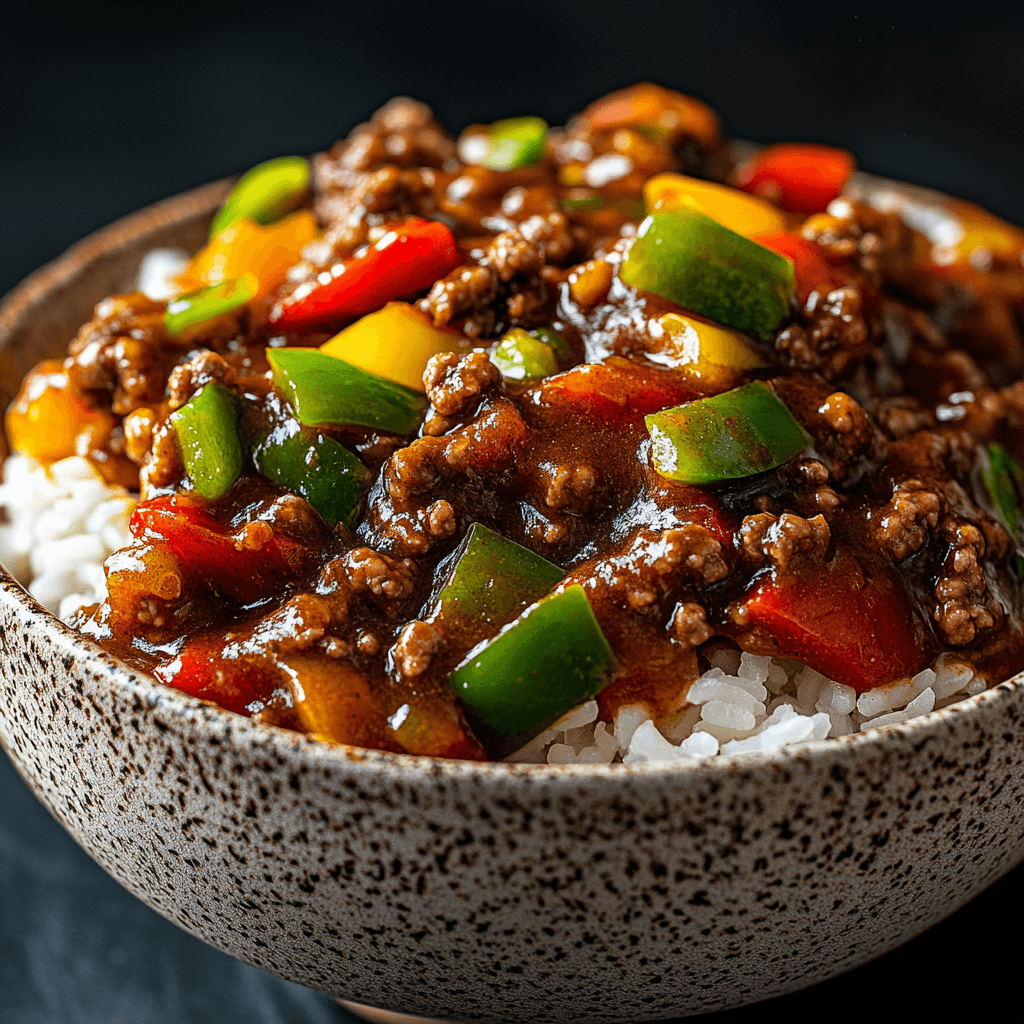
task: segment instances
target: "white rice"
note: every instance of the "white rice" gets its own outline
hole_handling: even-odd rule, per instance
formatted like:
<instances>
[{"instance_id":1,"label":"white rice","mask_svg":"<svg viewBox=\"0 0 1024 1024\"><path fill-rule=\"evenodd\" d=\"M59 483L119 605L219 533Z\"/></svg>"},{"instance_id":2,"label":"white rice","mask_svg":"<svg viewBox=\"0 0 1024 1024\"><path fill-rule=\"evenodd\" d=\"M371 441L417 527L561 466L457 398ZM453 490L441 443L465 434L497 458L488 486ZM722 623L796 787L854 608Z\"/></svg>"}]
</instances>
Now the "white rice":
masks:
<instances>
[{"instance_id":1,"label":"white rice","mask_svg":"<svg viewBox=\"0 0 1024 1024\"><path fill-rule=\"evenodd\" d=\"M124 488L108 486L87 459L75 456L55 463L48 469L27 455L15 454L5 460L0 488L0 507L4 515L0 528L0 561L46 608L66 621L78 607L101 601L107 595L103 563L109 554L129 543L128 522L135 500Z\"/></svg>"},{"instance_id":2,"label":"white rice","mask_svg":"<svg viewBox=\"0 0 1024 1024\"><path fill-rule=\"evenodd\" d=\"M861 694L795 661L722 648L710 654L711 667L681 692L677 709L656 721L642 705L620 707L612 724L598 720L598 703L592 700L576 708L507 759L513 762L558 764L675 762L690 764L718 755L771 754L791 745L845 735L908 720L982 692L988 684L965 662L950 655L941 655L930 669Z\"/></svg>"}]
</instances>

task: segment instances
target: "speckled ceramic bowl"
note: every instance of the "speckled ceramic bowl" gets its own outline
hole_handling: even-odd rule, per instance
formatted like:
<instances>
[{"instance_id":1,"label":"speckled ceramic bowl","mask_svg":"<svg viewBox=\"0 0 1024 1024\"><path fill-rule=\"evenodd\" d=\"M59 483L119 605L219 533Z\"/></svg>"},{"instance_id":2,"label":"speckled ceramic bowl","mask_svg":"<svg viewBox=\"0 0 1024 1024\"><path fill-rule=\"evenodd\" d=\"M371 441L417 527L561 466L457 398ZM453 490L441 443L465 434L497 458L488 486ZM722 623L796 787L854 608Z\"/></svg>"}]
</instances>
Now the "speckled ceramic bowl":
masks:
<instances>
[{"instance_id":1,"label":"speckled ceramic bowl","mask_svg":"<svg viewBox=\"0 0 1024 1024\"><path fill-rule=\"evenodd\" d=\"M0 739L29 786L84 848L125 886L182 928L245 961L316 989L374 1006L461 1021L638 1021L705 1012L781 994L833 976L886 952L956 910L1024 857L1024 683L1018 678L965 703L896 727L812 745L768 759L724 759L707 766L538 767L446 762L327 745L223 712L134 673L52 618L5 575L0 592ZM41 356L60 352L96 299L130 284L143 251L165 243L197 246L224 186L216 184L159 205L102 231L27 281L0 308L0 384L9 399L23 373Z\"/></svg>"}]
</instances>

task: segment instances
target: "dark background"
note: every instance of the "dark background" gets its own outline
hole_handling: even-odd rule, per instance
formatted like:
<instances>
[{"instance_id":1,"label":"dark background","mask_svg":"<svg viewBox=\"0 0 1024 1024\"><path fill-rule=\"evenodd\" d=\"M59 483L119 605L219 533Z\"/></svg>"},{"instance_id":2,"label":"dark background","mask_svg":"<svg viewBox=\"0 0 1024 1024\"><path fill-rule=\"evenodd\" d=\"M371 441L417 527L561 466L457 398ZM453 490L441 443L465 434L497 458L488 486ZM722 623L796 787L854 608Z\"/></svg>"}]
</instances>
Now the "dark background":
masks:
<instances>
[{"instance_id":1,"label":"dark background","mask_svg":"<svg viewBox=\"0 0 1024 1024\"><path fill-rule=\"evenodd\" d=\"M247 4L214 3L28 4L4 11L0 80L0 293L85 234L147 203L282 153L306 153L325 147L392 95L403 92L430 102L450 129L511 114L536 113L557 124L604 91L646 78L695 94L716 106L730 135L756 140L814 140L853 149L862 168L952 191L1024 224L1024 4L862 4L838 8L805 2L677 3L594 0L516 0L512 3L324 3L254 1ZM259 1024L340 1022L351 1020L328 1000L230 960L176 930L123 891L73 845L0 758L0 1023L7 1024L131 1024L244 1021ZM1024 894L1024 873L1019 869L944 924L890 956L836 981L782 1000L772 1010L850 1020L914 1012L941 1021L962 1013L976 1020L1017 1020L1017 927ZM738 1024L762 1010L739 1010L711 1019ZM961 972L983 973L980 987L955 980Z\"/></svg>"}]
</instances>

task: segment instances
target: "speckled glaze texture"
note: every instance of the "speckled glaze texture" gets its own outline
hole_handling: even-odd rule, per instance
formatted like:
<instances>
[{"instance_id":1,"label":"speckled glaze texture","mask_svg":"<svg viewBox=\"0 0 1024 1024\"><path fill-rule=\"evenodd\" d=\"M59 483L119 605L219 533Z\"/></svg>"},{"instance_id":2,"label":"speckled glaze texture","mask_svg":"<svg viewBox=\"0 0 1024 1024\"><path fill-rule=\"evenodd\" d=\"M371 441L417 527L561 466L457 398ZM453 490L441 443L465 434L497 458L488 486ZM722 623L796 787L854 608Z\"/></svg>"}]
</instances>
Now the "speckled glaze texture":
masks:
<instances>
[{"instance_id":1,"label":"speckled glaze texture","mask_svg":"<svg viewBox=\"0 0 1024 1024\"><path fill-rule=\"evenodd\" d=\"M0 740L29 786L83 847L130 890L178 925L240 959L311 987L366 1004L459 1021L640 1021L711 1011L785 993L854 967L887 951L951 913L1024 857L1024 818L1018 811L1024 789L1024 684L1014 680L954 708L878 732L817 743L772 759L723 759L707 766L532 767L435 761L330 746L225 713L133 673L52 618L6 576L0 586ZM57 321L83 320L94 297L75 290L95 255L73 253L11 296L0 313L0 372L9 395L11 371L64 344ZM173 201L118 228L126 238L116 285L129 281L141 252L171 235L185 243L220 195L219 187ZM62 317L45 313L54 275L65 282Z\"/></svg>"}]
</instances>

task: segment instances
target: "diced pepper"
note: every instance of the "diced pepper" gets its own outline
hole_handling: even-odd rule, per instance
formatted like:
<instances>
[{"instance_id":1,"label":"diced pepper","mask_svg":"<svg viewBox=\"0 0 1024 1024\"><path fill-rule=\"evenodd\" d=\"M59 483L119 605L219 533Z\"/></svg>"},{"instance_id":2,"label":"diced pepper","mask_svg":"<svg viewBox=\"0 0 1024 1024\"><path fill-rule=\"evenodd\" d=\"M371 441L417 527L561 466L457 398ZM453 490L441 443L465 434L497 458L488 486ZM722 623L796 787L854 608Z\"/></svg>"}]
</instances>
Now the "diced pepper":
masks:
<instances>
[{"instance_id":1,"label":"diced pepper","mask_svg":"<svg viewBox=\"0 0 1024 1024\"><path fill-rule=\"evenodd\" d=\"M540 600L491 640L478 645L449 677L451 687L473 718L501 739L524 739L577 704L592 698L614 678L620 667L596 619L582 586L575 584Z\"/></svg>"},{"instance_id":2,"label":"diced pepper","mask_svg":"<svg viewBox=\"0 0 1024 1024\"><path fill-rule=\"evenodd\" d=\"M302 652L290 651L276 655L276 660L282 675L290 681L295 713L302 730L323 741L380 749L396 749L386 740L386 719L379 705L379 701L365 676L347 661L331 658L319 652Z\"/></svg>"},{"instance_id":3,"label":"diced pepper","mask_svg":"<svg viewBox=\"0 0 1024 1024\"><path fill-rule=\"evenodd\" d=\"M116 422L109 411L90 407L72 391L61 360L46 360L39 363L26 377L16 398L7 410L5 423L7 439L12 450L28 455L44 463L51 463L78 454L78 440L84 433L94 431L107 434Z\"/></svg>"},{"instance_id":4,"label":"diced pepper","mask_svg":"<svg viewBox=\"0 0 1024 1024\"><path fill-rule=\"evenodd\" d=\"M549 346L553 351L560 366L571 366L576 360L576 354L567 339L557 332L547 327L538 327L531 332L535 337Z\"/></svg>"},{"instance_id":5,"label":"diced pepper","mask_svg":"<svg viewBox=\"0 0 1024 1024\"><path fill-rule=\"evenodd\" d=\"M649 179L644 186L644 199L648 212L660 210L690 209L704 214L730 230L748 238L767 232L783 231L786 225L785 217L779 210L764 200L725 185L693 178L673 172L665 172Z\"/></svg>"},{"instance_id":6,"label":"diced pepper","mask_svg":"<svg viewBox=\"0 0 1024 1024\"><path fill-rule=\"evenodd\" d=\"M478 624L494 627L504 625L554 587L566 575L561 568L526 548L504 537L479 523L474 523L459 548L450 558L451 569L436 601L445 624L460 628L473 628Z\"/></svg>"},{"instance_id":7,"label":"diced pepper","mask_svg":"<svg viewBox=\"0 0 1024 1024\"><path fill-rule=\"evenodd\" d=\"M762 381L755 381L733 390L649 415L645 421L652 438L651 456L654 467L662 476L675 481L698 485L745 477L777 467L796 455L810 444L810 438L768 384Z\"/></svg>"},{"instance_id":8,"label":"diced pepper","mask_svg":"<svg viewBox=\"0 0 1024 1024\"><path fill-rule=\"evenodd\" d=\"M132 534L139 539L165 542L187 575L224 595L246 603L262 600L279 592L283 584L295 578L301 570L306 556L302 546L277 532L268 524L260 521L232 532L207 512L199 501L182 494L163 496L138 504L128 524Z\"/></svg>"},{"instance_id":9,"label":"diced pepper","mask_svg":"<svg viewBox=\"0 0 1024 1024\"><path fill-rule=\"evenodd\" d=\"M492 360L505 378L518 381L528 381L540 379L557 373L559 368L555 354L550 345L520 328L513 328L504 337L496 348Z\"/></svg>"},{"instance_id":10,"label":"diced pepper","mask_svg":"<svg viewBox=\"0 0 1024 1024\"><path fill-rule=\"evenodd\" d=\"M547 123L539 117L525 116L500 120L494 123L484 132L468 132L460 141L459 150L461 158L468 163L478 164L495 171L506 171L538 163L544 156L548 127Z\"/></svg>"},{"instance_id":11,"label":"diced pepper","mask_svg":"<svg viewBox=\"0 0 1024 1024\"><path fill-rule=\"evenodd\" d=\"M664 333L663 346L659 351L659 356L670 359L672 365L686 371L688 376L708 387L718 389L726 388L735 384L740 371L767 366L766 361L743 334L696 317L673 312L664 315L657 320Z\"/></svg>"},{"instance_id":12,"label":"diced pepper","mask_svg":"<svg viewBox=\"0 0 1024 1024\"><path fill-rule=\"evenodd\" d=\"M928 664L930 653L917 638L908 598L898 574L882 564L863 564L846 549L838 548L832 562L807 568L780 579L774 574L757 578L740 604L748 624L763 628L775 639L780 656L797 658L828 677L863 692L897 678L913 675Z\"/></svg>"},{"instance_id":13,"label":"diced pepper","mask_svg":"<svg viewBox=\"0 0 1024 1024\"><path fill-rule=\"evenodd\" d=\"M659 211L645 218L621 266L620 276L624 283L656 294L709 319L767 339L786 316L793 291L793 264L787 259L739 235L694 210Z\"/></svg>"},{"instance_id":14,"label":"diced pepper","mask_svg":"<svg viewBox=\"0 0 1024 1024\"><path fill-rule=\"evenodd\" d=\"M785 232L772 232L752 237L753 241L790 259L794 263L795 288L797 297L801 304L805 303L810 294L816 290L825 294L840 284L818 246L797 234Z\"/></svg>"},{"instance_id":15,"label":"diced pepper","mask_svg":"<svg viewBox=\"0 0 1024 1024\"><path fill-rule=\"evenodd\" d=\"M185 405L170 415L178 439L184 465L194 490L204 498L215 499L226 493L241 473L244 457L238 430L238 401L232 392L222 384L212 382L207 384Z\"/></svg>"},{"instance_id":16,"label":"diced pepper","mask_svg":"<svg viewBox=\"0 0 1024 1024\"><path fill-rule=\"evenodd\" d=\"M428 703L413 698L414 703L405 703L389 719L393 737L405 752L422 756L431 756L457 759L486 760L486 754L479 742L468 728L453 698L449 704L436 698Z\"/></svg>"},{"instance_id":17,"label":"diced pepper","mask_svg":"<svg viewBox=\"0 0 1024 1024\"><path fill-rule=\"evenodd\" d=\"M225 652L223 639L199 637L190 639L176 657L154 668L153 673L160 681L194 697L215 703L228 710L248 717L263 707L281 681L280 674L266 657L257 654L228 657Z\"/></svg>"},{"instance_id":18,"label":"diced pepper","mask_svg":"<svg viewBox=\"0 0 1024 1024\"><path fill-rule=\"evenodd\" d=\"M280 331L302 331L318 329L325 325L362 316L379 309L389 301L411 295L425 289L457 267L462 261L450 228L440 222L414 219L396 226L368 249L366 253L324 272L330 278L324 283L318 279L301 285L271 312L270 321Z\"/></svg>"},{"instance_id":19,"label":"diced pepper","mask_svg":"<svg viewBox=\"0 0 1024 1024\"><path fill-rule=\"evenodd\" d=\"M575 413L595 419L610 427L639 425L647 414L693 398L696 393L667 378L663 380L652 379L649 373L640 372L636 366L625 359L612 357L604 363L582 364L545 380L541 386L541 403L565 414Z\"/></svg>"},{"instance_id":20,"label":"diced pepper","mask_svg":"<svg viewBox=\"0 0 1024 1024\"><path fill-rule=\"evenodd\" d=\"M245 274L239 278L206 287L194 292L172 299L168 304L164 320L167 331L172 337L187 340L197 337L216 320L226 314L232 313L249 303L259 292L259 282L253 274Z\"/></svg>"},{"instance_id":21,"label":"diced pepper","mask_svg":"<svg viewBox=\"0 0 1024 1024\"><path fill-rule=\"evenodd\" d=\"M358 511L368 471L358 457L331 438L309 430L289 436L281 436L281 431L275 431L253 447L253 460L258 472L279 485L298 494L308 501L332 528L339 522L351 527Z\"/></svg>"},{"instance_id":22,"label":"diced pepper","mask_svg":"<svg viewBox=\"0 0 1024 1024\"><path fill-rule=\"evenodd\" d=\"M274 372L274 382L288 398L300 422L306 425L358 425L405 435L415 429L427 404L425 398L411 390L315 349L267 349L267 358Z\"/></svg>"},{"instance_id":23,"label":"diced pepper","mask_svg":"<svg viewBox=\"0 0 1024 1024\"><path fill-rule=\"evenodd\" d=\"M1019 493L1018 489L1024 482L1024 474L1018 465L1001 445L993 443L988 446L987 455L987 465L983 465L981 475L991 503L998 517L1012 538L1017 539L1020 522Z\"/></svg>"},{"instance_id":24,"label":"diced pepper","mask_svg":"<svg viewBox=\"0 0 1024 1024\"><path fill-rule=\"evenodd\" d=\"M237 183L216 215L211 226L210 237L215 237L236 221L245 219L262 224L271 223L298 206L308 191L310 169L308 160L300 157L280 157L262 163L246 172Z\"/></svg>"},{"instance_id":25,"label":"diced pepper","mask_svg":"<svg viewBox=\"0 0 1024 1024\"><path fill-rule=\"evenodd\" d=\"M302 248L316 236L315 216L309 211L301 210L268 227L262 227L248 219L237 220L213 237L205 247L193 257L183 273L176 279L179 286L186 292L241 277L245 273L252 273L259 280L258 295L268 295L286 280L288 270L300 261Z\"/></svg>"},{"instance_id":26,"label":"diced pepper","mask_svg":"<svg viewBox=\"0 0 1024 1024\"><path fill-rule=\"evenodd\" d=\"M824 212L830 202L841 194L855 167L853 156L847 151L820 145L791 143L774 145L762 149L736 172L734 182L739 188L761 195L787 210L800 213Z\"/></svg>"},{"instance_id":27,"label":"diced pepper","mask_svg":"<svg viewBox=\"0 0 1024 1024\"><path fill-rule=\"evenodd\" d=\"M427 363L433 355L453 351L469 351L472 343L464 335L445 327L436 327L429 316L414 306L401 302L389 302L380 310L362 317L321 346L320 351L419 392L424 392L423 375Z\"/></svg>"},{"instance_id":28,"label":"diced pepper","mask_svg":"<svg viewBox=\"0 0 1024 1024\"><path fill-rule=\"evenodd\" d=\"M994 443L987 447L987 464L982 464L981 477L993 509L1018 548L1010 561L1017 577L1024 578L1024 557L1020 553L1020 495L1024 482L1024 471L1001 445Z\"/></svg>"},{"instance_id":29,"label":"diced pepper","mask_svg":"<svg viewBox=\"0 0 1024 1024\"><path fill-rule=\"evenodd\" d=\"M691 135L709 148L715 148L721 139L717 115L710 107L698 100L651 83L639 83L627 88L608 94L586 108L580 118L596 131L610 131L619 128L635 127L660 142Z\"/></svg>"}]
</instances>

